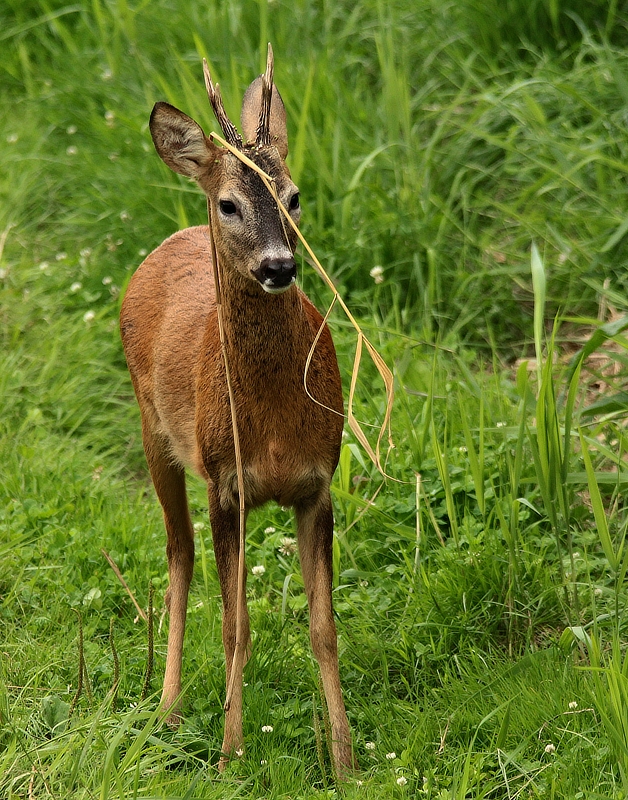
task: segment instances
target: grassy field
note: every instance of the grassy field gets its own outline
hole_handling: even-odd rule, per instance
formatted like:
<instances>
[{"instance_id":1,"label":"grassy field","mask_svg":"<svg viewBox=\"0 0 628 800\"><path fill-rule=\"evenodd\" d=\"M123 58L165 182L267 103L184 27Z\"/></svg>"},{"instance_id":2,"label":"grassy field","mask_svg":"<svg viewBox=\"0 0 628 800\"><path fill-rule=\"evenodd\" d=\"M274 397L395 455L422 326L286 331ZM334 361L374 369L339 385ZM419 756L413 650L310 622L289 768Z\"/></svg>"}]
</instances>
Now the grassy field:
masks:
<instances>
[{"instance_id":1,"label":"grassy field","mask_svg":"<svg viewBox=\"0 0 628 800\"><path fill-rule=\"evenodd\" d=\"M134 0L2 0L0 24L0 796L10 798L432 798L628 798L628 670L625 580L628 567L626 491L627 314L628 32L624 3L562 1L280 0ZM254 652L245 672L245 755L218 777L224 684L219 595L203 485L190 479L191 509L198 537L184 658L185 721L176 734L160 725L158 702L168 622L162 615L167 579L163 525L144 462L137 411L119 340L117 317L125 286L142 257L176 229L205 221L205 198L161 163L151 144L147 121L154 101L167 100L215 130L202 82L201 57L206 57L235 120L243 91L263 65L268 40L275 49L276 80L288 109L291 172L301 191L304 235L395 374L394 442L385 483L350 434L333 485L336 520L334 589L344 691L361 774L337 786L315 723L322 713L291 516L271 506L249 519L246 561L266 568L248 581ZM385 392L372 365L364 363L356 397L358 419L377 425L384 414ZM154 586L155 670L147 682L147 628L101 550L110 554L143 610ZM331 323L347 391L356 338L342 314L334 312ZM300 281L322 309L331 297L304 258Z\"/></svg>"}]
</instances>

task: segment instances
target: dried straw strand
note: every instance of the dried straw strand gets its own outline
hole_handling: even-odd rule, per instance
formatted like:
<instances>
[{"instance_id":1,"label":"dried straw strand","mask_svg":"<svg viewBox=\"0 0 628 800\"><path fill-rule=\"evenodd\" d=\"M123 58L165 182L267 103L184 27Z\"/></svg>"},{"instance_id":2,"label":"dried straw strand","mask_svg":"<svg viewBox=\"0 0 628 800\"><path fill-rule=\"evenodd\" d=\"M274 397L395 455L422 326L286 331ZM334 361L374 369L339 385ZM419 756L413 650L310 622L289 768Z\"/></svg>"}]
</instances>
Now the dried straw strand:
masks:
<instances>
[{"instance_id":1,"label":"dried straw strand","mask_svg":"<svg viewBox=\"0 0 628 800\"><path fill-rule=\"evenodd\" d=\"M239 504L239 539L238 578L236 612L236 641L224 707L225 711L229 709L232 699L236 676L242 672L246 644L243 640L242 631L243 618L245 566L245 527L246 519L243 468L236 411L235 398L231 378L227 353L222 302L220 267L214 238L211 205L208 197L207 205L209 233L215 289L217 317L221 349L229 398L234 444Z\"/></svg>"},{"instance_id":2,"label":"dried straw strand","mask_svg":"<svg viewBox=\"0 0 628 800\"><path fill-rule=\"evenodd\" d=\"M386 431L390 450L395 446L392 440L390 425L394 396L394 381L392 373L381 356L365 335L309 245L278 196L273 179L243 153L217 134L211 131L210 139L217 141L258 174L275 200L281 212L293 229L306 250L324 281L333 293L334 301L338 302L358 334L358 338L348 402L347 419L350 428L382 475L393 480L398 480L387 474L381 463L381 442ZM365 346L385 385L387 402L383 421L379 431L375 448L371 446L363 430L362 426L353 413L353 401L363 346ZM308 356L308 364L319 337L317 335Z\"/></svg>"}]
</instances>

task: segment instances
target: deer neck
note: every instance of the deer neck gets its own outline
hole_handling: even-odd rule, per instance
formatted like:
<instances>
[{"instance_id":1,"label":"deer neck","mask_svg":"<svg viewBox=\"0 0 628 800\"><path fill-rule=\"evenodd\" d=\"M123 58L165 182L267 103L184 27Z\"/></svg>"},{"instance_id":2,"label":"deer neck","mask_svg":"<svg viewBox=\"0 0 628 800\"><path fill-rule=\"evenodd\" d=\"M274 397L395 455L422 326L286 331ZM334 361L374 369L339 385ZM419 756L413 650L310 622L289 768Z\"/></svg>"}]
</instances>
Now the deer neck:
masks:
<instances>
[{"instance_id":1,"label":"deer neck","mask_svg":"<svg viewBox=\"0 0 628 800\"><path fill-rule=\"evenodd\" d=\"M295 285L280 294L268 294L255 282L246 278L234 270L224 271L221 277L221 289L226 345L230 362L242 378L245 373L258 373L267 381L269 366L276 375L277 368L288 369L304 362L311 343L311 335L299 291Z\"/></svg>"}]
</instances>

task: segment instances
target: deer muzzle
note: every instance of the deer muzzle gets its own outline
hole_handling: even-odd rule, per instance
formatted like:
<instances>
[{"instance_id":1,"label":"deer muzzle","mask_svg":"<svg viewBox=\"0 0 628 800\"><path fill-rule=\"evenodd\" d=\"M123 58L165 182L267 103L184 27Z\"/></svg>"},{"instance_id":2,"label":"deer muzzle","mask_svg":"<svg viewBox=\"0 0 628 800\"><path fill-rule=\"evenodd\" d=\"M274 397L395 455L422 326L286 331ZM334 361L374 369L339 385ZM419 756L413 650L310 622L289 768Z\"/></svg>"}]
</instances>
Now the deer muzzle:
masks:
<instances>
[{"instance_id":1,"label":"deer muzzle","mask_svg":"<svg viewBox=\"0 0 628 800\"><path fill-rule=\"evenodd\" d=\"M258 268L253 271L253 275L259 282L264 290L269 293L280 293L288 289L296 280L297 267L294 258L291 257L287 258L264 258L260 263Z\"/></svg>"}]
</instances>

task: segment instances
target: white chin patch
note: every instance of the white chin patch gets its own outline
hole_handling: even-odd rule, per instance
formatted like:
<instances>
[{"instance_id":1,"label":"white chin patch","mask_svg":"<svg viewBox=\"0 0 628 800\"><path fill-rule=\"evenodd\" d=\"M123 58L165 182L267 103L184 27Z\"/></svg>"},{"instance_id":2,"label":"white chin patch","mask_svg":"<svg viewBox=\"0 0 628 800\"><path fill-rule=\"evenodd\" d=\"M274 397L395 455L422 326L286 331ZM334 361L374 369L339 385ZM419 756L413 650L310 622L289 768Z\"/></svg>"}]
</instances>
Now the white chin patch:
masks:
<instances>
[{"instance_id":1,"label":"white chin patch","mask_svg":"<svg viewBox=\"0 0 628 800\"><path fill-rule=\"evenodd\" d=\"M291 282L285 286L279 287L274 286L271 281L264 281L261 285L264 291L271 294L280 294L284 292L290 288L295 282L295 278L292 278Z\"/></svg>"}]
</instances>

